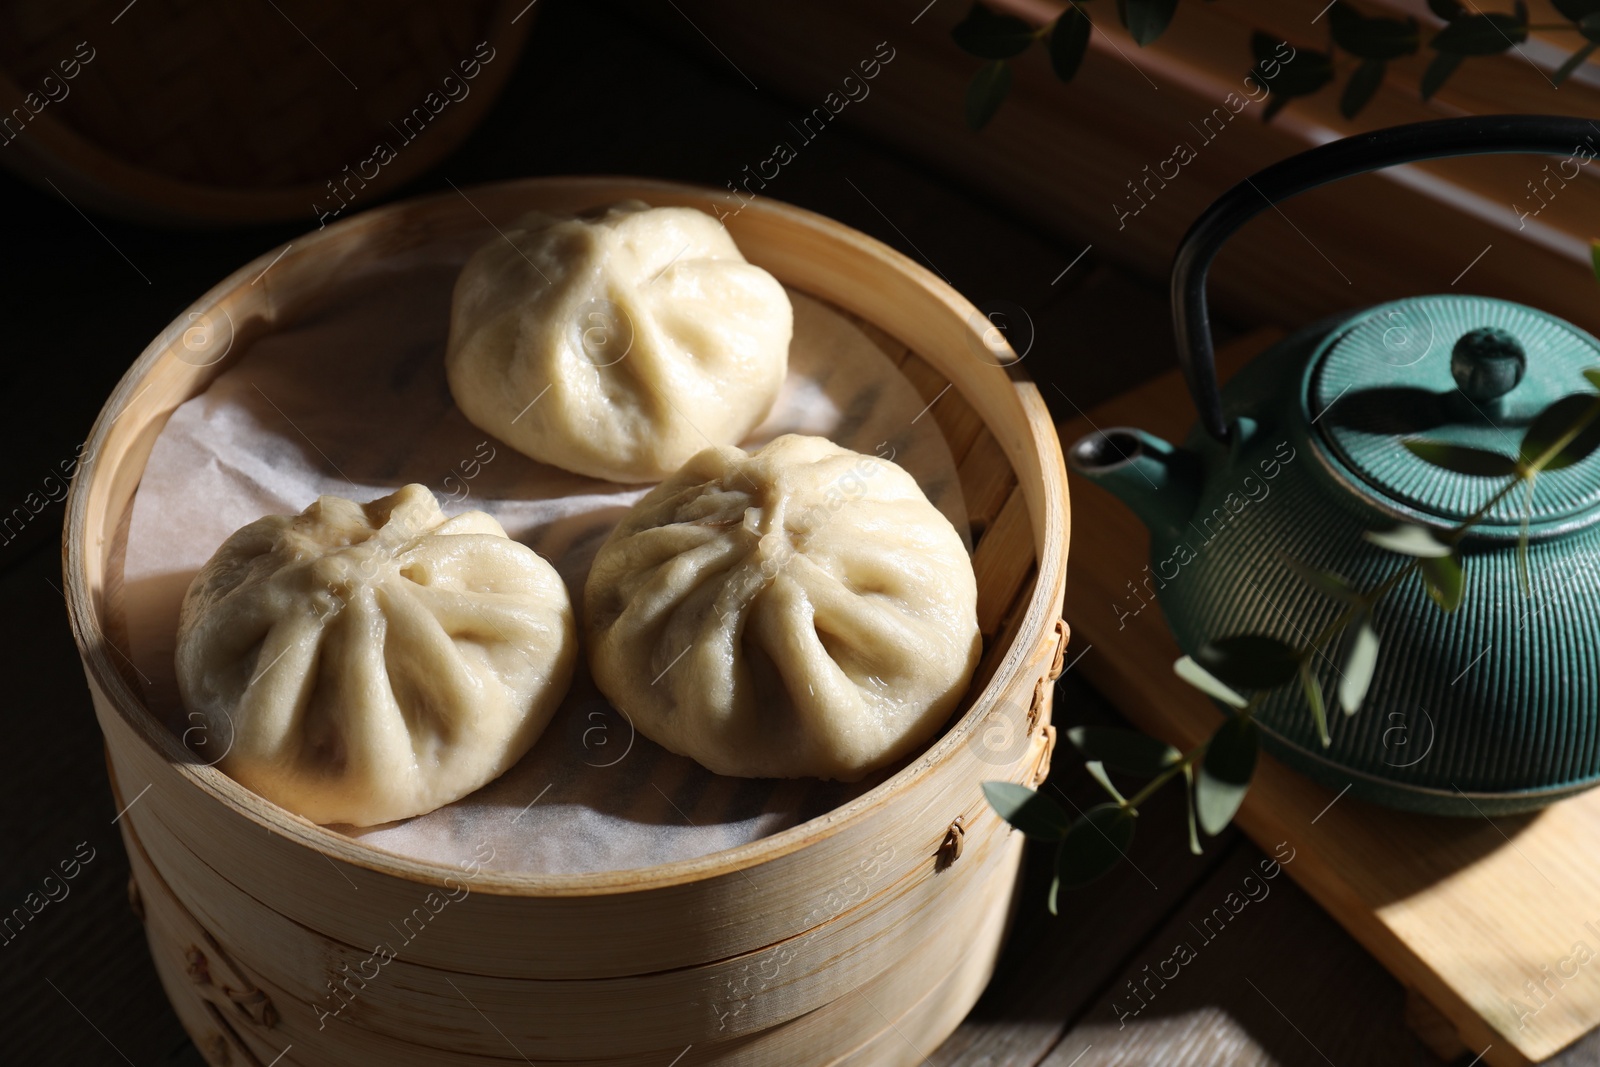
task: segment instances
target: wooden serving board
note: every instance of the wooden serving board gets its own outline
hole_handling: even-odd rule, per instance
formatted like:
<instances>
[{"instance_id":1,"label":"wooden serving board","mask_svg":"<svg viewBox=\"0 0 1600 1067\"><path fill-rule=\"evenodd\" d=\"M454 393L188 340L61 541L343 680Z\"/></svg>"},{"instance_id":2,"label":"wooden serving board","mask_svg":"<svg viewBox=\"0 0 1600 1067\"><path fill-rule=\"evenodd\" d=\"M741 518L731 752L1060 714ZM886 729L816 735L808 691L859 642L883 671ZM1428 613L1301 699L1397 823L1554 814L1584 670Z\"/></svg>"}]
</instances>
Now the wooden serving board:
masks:
<instances>
[{"instance_id":1,"label":"wooden serving board","mask_svg":"<svg viewBox=\"0 0 1600 1067\"><path fill-rule=\"evenodd\" d=\"M1294 879L1415 995L1410 1015L1420 1033L1447 1054L1464 1049L1492 1067L1519 1067L1548 1058L1600 1024L1600 789L1532 814L1494 819L1450 819L1388 811L1313 783L1264 756L1237 822L1269 854L1283 841L1296 851L1287 868ZM1127 617L1140 604L1128 583L1138 584L1148 559L1148 537L1138 520L1106 491L1074 474L1070 485L1076 521L1065 608L1074 638L1066 660L1116 703L1133 724L1185 750L1206 738L1220 721L1214 706L1171 672L1179 651L1155 603ZM1065 449L1093 426L1133 425L1181 441L1195 414L1176 369L1060 428ZM1223 349L1218 360L1224 376L1265 348L1278 335L1262 330Z\"/></svg>"}]
</instances>

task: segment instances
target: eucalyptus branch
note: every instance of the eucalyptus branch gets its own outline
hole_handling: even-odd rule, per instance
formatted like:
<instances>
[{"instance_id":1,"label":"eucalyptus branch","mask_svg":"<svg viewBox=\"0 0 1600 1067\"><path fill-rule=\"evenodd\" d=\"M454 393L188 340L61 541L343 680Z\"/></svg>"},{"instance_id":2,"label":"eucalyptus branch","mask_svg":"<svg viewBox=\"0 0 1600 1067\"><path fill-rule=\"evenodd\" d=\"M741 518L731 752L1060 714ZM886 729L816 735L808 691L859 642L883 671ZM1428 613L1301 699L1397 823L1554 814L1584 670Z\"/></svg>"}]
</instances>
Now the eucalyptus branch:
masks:
<instances>
[{"instance_id":1,"label":"eucalyptus branch","mask_svg":"<svg viewBox=\"0 0 1600 1067\"><path fill-rule=\"evenodd\" d=\"M1059 843L1050 907L1055 913L1058 893L1098 878L1117 864L1130 844L1140 807L1178 776L1184 777L1193 851L1199 852L1197 827L1214 836L1229 824L1249 788L1261 741L1255 715L1272 692L1299 681L1325 747L1331 744L1324 696L1314 668L1328 643L1345 637L1337 700L1347 717L1358 711L1375 676L1380 640L1371 620L1386 598L1413 576L1420 576L1431 599L1445 612L1455 611L1462 602L1465 578L1459 549L1470 533L1521 487L1529 501L1537 477L1578 463L1600 447L1600 392L1567 395L1546 408L1526 429L1516 457L1435 441L1408 439L1402 444L1422 461L1458 474L1504 478L1496 490L1465 519L1440 532L1412 523L1363 535L1369 543L1405 558L1404 564L1370 589L1360 590L1341 575L1285 559L1285 563L1315 589L1345 606L1308 641L1298 646L1265 634L1240 634L1214 639L1174 665L1178 676L1231 711L1214 733L1185 753L1134 730L1077 726L1067 736L1086 758L1088 770L1112 799L1072 818L1049 797L1013 783L985 782L986 797L1004 819L1030 836ZM1110 779L1106 767L1148 780L1126 798ZM1519 570L1525 575L1530 505L1525 503L1518 548ZM1583 374L1590 385L1600 391L1600 369Z\"/></svg>"},{"instance_id":2,"label":"eucalyptus branch","mask_svg":"<svg viewBox=\"0 0 1600 1067\"><path fill-rule=\"evenodd\" d=\"M1424 30L1415 18L1368 17L1346 0L1337 0L1327 12L1327 51L1295 46L1257 29L1250 38L1254 62L1245 79L1271 94L1262 112L1267 121L1292 99L1317 93L1348 69L1339 109L1351 119L1367 105L1386 80L1390 61L1418 55L1424 45ZM1055 20L1038 25L978 2L952 30L952 38L964 52L987 61L974 75L966 95L966 120L974 131L984 127L1001 106L1013 83L1010 64L1036 42L1043 44L1058 80L1070 83L1081 65L1092 33L1091 0L1074 0ZM1548 78L1559 86L1600 47L1600 9L1587 0L1556 0L1555 6L1567 22L1531 24L1525 3L1516 0L1510 12L1487 12L1459 0L1428 0L1429 10L1440 22L1425 41L1433 56L1420 78L1420 94L1425 101L1436 93L1466 58L1504 54L1525 42L1531 32L1575 33L1584 41ZM1115 9L1123 26L1138 46L1148 46L1165 33L1180 7L1178 0L1120 0ZM1289 46L1289 60L1279 49Z\"/></svg>"}]
</instances>

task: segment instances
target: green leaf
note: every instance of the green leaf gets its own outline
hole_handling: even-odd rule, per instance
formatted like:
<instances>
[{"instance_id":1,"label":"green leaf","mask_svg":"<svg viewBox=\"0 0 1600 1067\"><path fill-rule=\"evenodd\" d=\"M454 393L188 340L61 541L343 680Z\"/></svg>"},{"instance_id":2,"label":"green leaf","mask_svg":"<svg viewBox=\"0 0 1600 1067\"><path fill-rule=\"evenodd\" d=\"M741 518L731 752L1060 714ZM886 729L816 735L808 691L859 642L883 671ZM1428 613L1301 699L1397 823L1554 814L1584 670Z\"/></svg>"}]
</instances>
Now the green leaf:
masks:
<instances>
[{"instance_id":1,"label":"green leaf","mask_svg":"<svg viewBox=\"0 0 1600 1067\"><path fill-rule=\"evenodd\" d=\"M1428 6L1431 12L1442 19L1450 20L1465 14L1465 9L1458 0L1428 0Z\"/></svg>"},{"instance_id":2,"label":"green leaf","mask_svg":"<svg viewBox=\"0 0 1600 1067\"><path fill-rule=\"evenodd\" d=\"M1248 790L1259 750L1259 729L1251 718L1232 716L1222 724L1210 739L1196 784L1196 802L1198 821L1207 834L1214 836L1222 831L1232 819Z\"/></svg>"},{"instance_id":3,"label":"green leaf","mask_svg":"<svg viewBox=\"0 0 1600 1067\"><path fill-rule=\"evenodd\" d=\"M1003 781L987 781L982 787L987 800L1001 818L1031 838L1049 841L1059 841L1064 837L1071 822L1070 816L1049 796L1017 784Z\"/></svg>"},{"instance_id":4,"label":"green leaf","mask_svg":"<svg viewBox=\"0 0 1600 1067\"><path fill-rule=\"evenodd\" d=\"M1088 17L1077 4L1072 4L1053 22L1048 41L1048 50L1052 68L1057 77L1064 82L1071 81L1079 69L1091 36L1092 24Z\"/></svg>"},{"instance_id":5,"label":"green leaf","mask_svg":"<svg viewBox=\"0 0 1600 1067\"><path fill-rule=\"evenodd\" d=\"M1526 40L1528 35L1527 20L1501 13L1471 15L1454 19L1437 33L1430 42L1430 46L1439 52L1465 56L1478 56L1499 54Z\"/></svg>"},{"instance_id":6,"label":"green leaf","mask_svg":"<svg viewBox=\"0 0 1600 1067\"><path fill-rule=\"evenodd\" d=\"M1012 80L1012 71L1004 60L996 60L985 65L976 72L968 88L965 104L965 115L969 128L975 131L980 130L990 121L1009 92Z\"/></svg>"},{"instance_id":7,"label":"green leaf","mask_svg":"<svg viewBox=\"0 0 1600 1067\"><path fill-rule=\"evenodd\" d=\"M1345 715L1354 715L1365 698L1375 674L1380 643L1379 638L1366 615L1362 615L1354 625L1354 633L1348 640L1338 688L1338 700Z\"/></svg>"},{"instance_id":8,"label":"green leaf","mask_svg":"<svg viewBox=\"0 0 1600 1067\"><path fill-rule=\"evenodd\" d=\"M1330 54L1302 48L1297 50L1293 59L1288 62L1277 61L1275 54L1280 42L1258 31L1252 37L1252 49L1257 61L1249 75L1268 89L1270 95L1263 109L1263 120L1268 121L1293 98L1314 94L1333 80L1335 74ZM1269 65L1276 71L1271 77L1267 72Z\"/></svg>"},{"instance_id":9,"label":"green leaf","mask_svg":"<svg viewBox=\"0 0 1600 1067\"><path fill-rule=\"evenodd\" d=\"M1370 542L1393 552L1419 558L1433 558L1449 555L1452 550L1450 546L1438 540L1431 531L1424 527L1412 524L1402 524L1391 531L1365 531L1363 537Z\"/></svg>"},{"instance_id":10,"label":"green leaf","mask_svg":"<svg viewBox=\"0 0 1600 1067\"><path fill-rule=\"evenodd\" d=\"M1228 686L1247 688L1272 688L1283 684L1293 678L1298 668L1299 657L1295 649L1280 640L1257 634L1246 634L1226 637L1208 642L1196 651L1195 659L1200 665Z\"/></svg>"},{"instance_id":11,"label":"green leaf","mask_svg":"<svg viewBox=\"0 0 1600 1067\"><path fill-rule=\"evenodd\" d=\"M1584 378L1596 389L1600 389L1600 368L1590 368L1583 371Z\"/></svg>"},{"instance_id":12,"label":"green leaf","mask_svg":"<svg viewBox=\"0 0 1600 1067\"><path fill-rule=\"evenodd\" d=\"M1340 98L1340 111L1345 118L1353 118L1370 100L1382 83L1386 69L1386 62L1381 59L1367 59L1353 72Z\"/></svg>"},{"instance_id":13,"label":"green leaf","mask_svg":"<svg viewBox=\"0 0 1600 1067\"><path fill-rule=\"evenodd\" d=\"M1237 708L1244 708L1247 704L1246 699L1201 667L1192 657L1185 655L1174 663L1174 672L1187 683L1219 701Z\"/></svg>"},{"instance_id":14,"label":"green leaf","mask_svg":"<svg viewBox=\"0 0 1600 1067\"><path fill-rule=\"evenodd\" d=\"M1182 758L1180 753L1173 747L1137 731L1113 727L1079 726L1067 730L1067 737L1086 758L1132 775L1152 777Z\"/></svg>"},{"instance_id":15,"label":"green leaf","mask_svg":"<svg viewBox=\"0 0 1600 1067\"><path fill-rule=\"evenodd\" d=\"M1591 41L1567 58L1563 63L1552 75L1552 82L1558 86L1562 83L1580 66L1586 62L1600 44Z\"/></svg>"},{"instance_id":16,"label":"green leaf","mask_svg":"<svg viewBox=\"0 0 1600 1067\"><path fill-rule=\"evenodd\" d=\"M1269 89L1271 93L1293 98L1314 93L1329 83L1334 77L1334 69L1330 55L1301 48L1292 61L1280 65L1276 78L1267 79L1258 67L1257 76Z\"/></svg>"},{"instance_id":17,"label":"green leaf","mask_svg":"<svg viewBox=\"0 0 1600 1067\"><path fill-rule=\"evenodd\" d=\"M1203 854L1198 834L1194 792L1195 784L1194 772L1191 765L1185 765L1183 771L1185 782L1185 795L1190 854L1197 855Z\"/></svg>"},{"instance_id":18,"label":"green leaf","mask_svg":"<svg viewBox=\"0 0 1600 1067\"><path fill-rule=\"evenodd\" d=\"M1157 40L1168 27L1178 6L1178 0L1118 0L1118 12L1123 24L1138 45L1146 46Z\"/></svg>"},{"instance_id":19,"label":"green leaf","mask_svg":"<svg viewBox=\"0 0 1600 1067\"><path fill-rule=\"evenodd\" d=\"M1419 26L1414 19L1366 18L1343 0L1339 0L1330 10L1330 28L1335 44L1356 57L1371 60L1386 60L1416 53L1420 44Z\"/></svg>"},{"instance_id":20,"label":"green leaf","mask_svg":"<svg viewBox=\"0 0 1600 1067\"><path fill-rule=\"evenodd\" d=\"M1325 749L1332 743L1328 725L1325 700L1321 685L1312 670L1312 661L1308 658L1300 664L1300 681L1318 730L1321 743Z\"/></svg>"},{"instance_id":21,"label":"green leaf","mask_svg":"<svg viewBox=\"0 0 1600 1067\"><path fill-rule=\"evenodd\" d=\"M1361 593L1347 579L1336 573L1311 567L1280 551L1278 555L1279 559L1303 581L1325 595L1345 603L1353 603L1361 599Z\"/></svg>"},{"instance_id":22,"label":"green leaf","mask_svg":"<svg viewBox=\"0 0 1600 1067\"><path fill-rule=\"evenodd\" d=\"M1124 857L1134 837L1135 819L1131 812L1112 802L1092 807L1072 824L1057 854L1057 879L1062 889L1074 889L1089 884L1109 872Z\"/></svg>"},{"instance_id":23,"label":"green leaf","mask_svg":"<svg viewBox=\"0 0 1600 1067\"><path fill-rule=\"evenodd\" d=\"M1517 473L1518 461L1513 458L1476 448L1417 438L1407 438L1401 442L1409 451L1431 465L1465 475L1505 477Z\"/></svg>"},{"instance_id":24,"label":"green leaf","mask_svg":"<svg viewBox=\"0 0 1600 1067\"><path fill-rule=\"evenodd\" d=\"M1424 559L1420 568L1430 598L1447 614L1457 610L1462 603L1464 588L1464 572L1458 556L1452 555Z\"/></svg>"},{"instance_id":25,"label":"green leaf","mask_svg":"<svg viewBox=\"0 0 1600 1067\"><path fill-rule=\"evenodd\" d=\"M1600 396L1590 393L1570 395L1554 402L1543 410L1528 427L1520 447L1521 459L1527 469L1538 472L1559 470L1579 462L1588 457L1600 444Z\"/></svg>"},{"instance_id":26,"label":"green leaf","mask_svg":"<svg viewBox=\"0 0 1600 1067\"><path fill-rule=\"evenodd\" d=\"M1431 99L1460 64L1464 56L1455 53L1441 51L1436 53L1420 79L1420 96L1425 101Z\"/></svg>"},{"instance_id":27,"label":"green leaf","mask_svg":"<svg viewBox=\"0 0 1600 1067\"><path fill-rule=\"evenodd\" d=\"M969 11L966 17L951 30L951 36L963 51L981 58L994 60L1010 58L1023 52L1034 39L1034 28L1018 17L996 12L978 2Z\"/></svg>"},{"instance_id":28,"label":"green leaf","mask_svg":"<svg viewBox=\"0 0 1600 1067\"><path fill-rule=\"evenodd\" d=\"M1290 79L1280 78L1278 83L1269 86L1269 97L1263 109L1263 122L1268 121L1296 98L1313 95L1320 90L1333 79L1333 67L1329 65L1312 71L1312 76L1306 79ZM1303 58L1311 54L1302 52Z\"/></svg>"},{"instance_id":29,"label":"green leaf","mask_svg":"<svg viewBox=\"0 0 1600 1067\"><path fill-rule=\"evenodd\" d=\"M1103 764L1098 761L1087 761L1085 766L1088 771L1117 804L1126 805L1126 799L1114 785L1105 771Z\"/></svg>"}]
</instances>

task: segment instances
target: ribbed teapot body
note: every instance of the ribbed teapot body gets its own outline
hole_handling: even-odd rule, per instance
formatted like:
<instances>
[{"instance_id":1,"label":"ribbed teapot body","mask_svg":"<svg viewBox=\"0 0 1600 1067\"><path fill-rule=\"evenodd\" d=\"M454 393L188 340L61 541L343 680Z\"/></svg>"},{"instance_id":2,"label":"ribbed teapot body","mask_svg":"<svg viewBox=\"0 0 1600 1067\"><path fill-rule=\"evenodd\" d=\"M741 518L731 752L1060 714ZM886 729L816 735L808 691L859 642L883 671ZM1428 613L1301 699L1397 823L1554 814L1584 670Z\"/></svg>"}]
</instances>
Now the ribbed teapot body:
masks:
<instances>
[{"instance_id":1,"label":"ribbed teapot body","mask_svg":"<svg viewBox=\"0 0 1600 1067\"><path fill-rule=\"evenodd\" d=\"M1350 717L1330 708L1331 746L1322 748L1306 698L1293 684L1272 691L1257 713L1275 754L1313 779L1393 808L1474 816L1532 809L1600 782L1600 525L1535 539L1529 548L1532 594L1524 595L1518 578L1515 540L1484 538L1464 541L1465 596L1461 608L1448 615L1431 601L1419 576L1407 577L1379 603L1372 618L1381 642L1375 679L1361 708ZM1224 446L1197 430L1186 444L1199 463L1198 501L1186 524L1152 531L1151 567L1142 584L1155 593L1181 648L1192 654L1207 639L1256 632L1305 648L1347 608L1307 583L1289 561L1342 575L1360 589L1373 589L1409 562L1363 539L1364 531L1392 528L1398 520L1349 484L1349 476L1323 441L1303 395L1306 361L1337 320L1299 333L1257 358L1228 385L1223 397L1234 438ZM1337 690L1345 650L1335 637L1313 652L1316 672L1330 698ZM1483 479L1485 501L1500 487L1498 479Z\"/></svg>"}]
</instances>

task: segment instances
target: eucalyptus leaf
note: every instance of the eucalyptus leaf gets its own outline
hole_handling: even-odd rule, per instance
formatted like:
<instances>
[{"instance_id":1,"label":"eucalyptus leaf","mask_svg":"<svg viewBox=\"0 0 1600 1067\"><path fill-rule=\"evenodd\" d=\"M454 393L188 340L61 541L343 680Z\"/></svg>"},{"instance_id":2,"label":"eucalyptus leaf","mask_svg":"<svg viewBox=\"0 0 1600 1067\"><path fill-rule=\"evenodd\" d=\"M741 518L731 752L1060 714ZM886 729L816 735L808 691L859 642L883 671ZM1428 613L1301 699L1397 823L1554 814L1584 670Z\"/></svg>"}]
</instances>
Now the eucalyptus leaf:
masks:
<instances>
[{"instance_id":1,"label":"eucalyptus leaf","mask_svg":"<svg viewBox=\"0 0 1600 1067\"><path fill-rule=\"evenodd\" d=\"M1325 699L1321 685L1313 672L1310 658L1302 662L1299 673L1301 684L1317 728L1322 746L1326 748L1332 743L1328 724Z\"/></svg>"},{"instance_id":2,"label":"eucalyptus leaf","mask_svg":"<svg viewBox=\"0 0 1600 1067\"><path fill-rule=\"evenodd\" d=\"M1119 17L1137 44L1144 46L1151 44L1164 33L1171 21L1178 6L1178 0L1118 0L1117 4Z\"/></svg>"},{"instance_id":3,"label":"eucalyptus leaf","mask_svg":"<svg viewBox=\"0 0 1600 1067\"><path fill-rule=\"evenodd\" d=\"M1597 389L1600 389L1600 368L1590 368L1583 371L1584 378L1593 386Z\"/></svg>"},{"instance_id":4,"label":"eucalyptus leaf","mask_svg":"<svg viewBox=\"0 0 1600 1067\"><path fill-rule=\"evenodd\" d=\"M1334 4L1329 13L1331 34L1336 45L1356 57L1372 60L1387 60L1415 53L1420 45L1419 27L1414 19L1365 18L1351 5L1340 0Z\"/></svg>"},{"instance_id":5,"label":"eucalyptus leaf","mask_svg":"<svg viewBox=\"0 0 1600 1067\"><path fill-rule=\"evenodd\" d=\"M1443 442L1408 437L1402 443L1408 451L1434 466L1466 475L1504 477L1517 473L1518 463L1516 459L1485 450Z\"/></svg>"},{"instance_id":6,"label":"eucalyptus leaf","mask_svg":"<svg viewBox=\"0 0 1600 1067\"><path fill-rule=\"evenodd\" d=\"M1420 94L1423 101L1431 99L1460 64L1464 57L1457 53L1438 51L1430 62L1420 80Z\"/></svg>"},{"instance_id":7,"label":"eucalyptus leaf","mask_svg":"<svg viewBox=\"0 0 1600 1067\"><path fill-rule=\"evenodd\" d=\"M1259 80L1268 87L1272 94L1290 98L1312 94L1326 86L1334 77L1334 69L1330 54L1302 48L1298 49L1294 59L1290 62L1281 64L1276 77L1268 80L1258 66L1256 73Z\"/></svg>"},{"instance_id":8,"label":"eucalyptus leaf","mask_svg":"<svg viewBox=\"0 0 1600 1067\"><path fill-rule=\"evenodd\" d=\"M1064 837L1072 820L1066 811L1049 796L1015 783L1002 781L986 781L982 786L986 799L1002 819L1031 838L1049 841L1059 841Z\"/></svg>"},{"instance_id":9,"label":"eucalyptus leaf","mask_svg":"<svg viewBox=\"0 0 1600 1067\"><path fill-rule=\"evenodd\" d=\"M985 65L976 72L968 88L965 103L965 116L969 127L975 131L980 130L990 121L1009 92L1013 76L1009 65L1003 60L996 60Z\"/></svg>"},{"instance_id":10,"label":"eucalyptus leaf","mask_svg":"<svg viewBox=\"0 0 1600 1067\"><path fill-rule=\"evenodd\" d=\"M1085 763L1086 769L1116 803L1126 805L1126 799L1111 781L1104 768L1103 763L1092 760Z\"/></svg>"},{"instance_id":11,"label":"eucalyptus leaf","mask_svg":"<svg viewBox=\"0 0 1600 1067\"><path fill-rule=\"evenodd\" d=\"M1438 540L1431 531L1424 527L1412 524L1403 524L1393 529L1385 531L1365 531L1363 537L1370 542L1393 552L1417 558L1434 558L1449 555L1452 550L1450 546Z\"/></svg>"},{"instance_id":12,"label":"eucalyptus leaf","mask_svg":"<svg viewBox=\"0 0 1600 1067\"><path fill-rule=\"evenodd\" d=\"M1067 730L1067 737L1087 759L1097 761L1119 771L1144 777L1152 777L1182 758L1180 752L1171 746L1137 731L1114 727L1078 726Z\"/></svg>"},{"instance_id":13,"label":"eucalyptus leaf","mask_svg":"<svg viewBox=\"0 0 1600 1067\"><path fill-rule=\"evenodd\" d=\"M952 28L951 36L963 51L981 58L994 60L1010 58L1023 52L1034 39L1034 30L1028 23L1017 17L996 12L980 3L975 3L963 20Z\"/></svg>"},{"instance_id":14,"label":"eucalyptus leaf","mask_svg":"<svg viewBox=\"0 0 1600 1067\"><path fill-rule=\"evenodd\" d=\"M1367 694L1375 674L1380 644L1379 638L1368 617L1364 614L1352 625L1353 632L1348 639L1338 689L1338 697L1341 708L1347 716L1352 715L1359 709Z\"/></svg>"},{"instance_id":15,"label":"eucalyptus leaf","mask_svg":"<svg viewBox=\"0 0 1600 1067\"><path fill-rule=\"evenodd\" d=\"M1551 79L1554 84L1559 85L1565 81L1573 72L1587 60L1600 45L1592 41L1569 56L1552 75ZM1600 23L1596 24L1595 30L1600 33ZM1584 34L1588 37L1590 31L1586 29Z\"/></svg>"},{"instance_id":16,"label":"eucalyptus leaf","mask_svg":"<svg viewBox=\"0 0 1600 1067\"><path fill-rule=\"evenodd\" d=\"M1186 655L1174 662L1174 671L1185 682L1221 702L1237 708L1244 708L1248 702L1231 688L1214 676L1191 657Z\"/></svg>"},{"instance_id":17,"label":"eucalyptus leaf","mask_svg":"<svg viewBox=\"0 0 1600 1067\"><path fill-rule=\"evenodd\" d=\"M1471 15L1454 19L1439 31L1430 42L1431 47L1440 52L1464 56L1478 56L1499 54L1526 40L1528 35L1527 19L1501 13Z\"/></svg>"},{"instance_id":18,"label":"eucalyptus leaf","mask_svg":"<svg viewBox=\"0 0 1600 1067\"><path fill-rule=\"evenodd\" d=\"M1340 98L1340 112L1346 118L1353 118L1371 99L1381 85L1386 71L1386 62L1382 59L1365 59L1351 75Z\"/></svg>"},{"instance_id":19,"label":"eucalyptus leaf","mask_svg":"<svg viewBox=\"0 0 1600 1067\"><path fill-rule=\"evenodd\" d=\"M1087 15L1078 4L1072 3L1053 23L1048 42L1048 50L1052 68L1057 77L1064 82L1071 81L1080 67L1091 36L1092 24Z\"/></svg>"},{"instance_id":20,"label":"eucalyptus leaf","mask_svg":"<svg viewBox=\"0 0 1600 1067\"><path fill-rule=\"evenodd\" d=\"M1195 658L1199 665L1230 687L1255 688L1271 688L1284 684L1295 676L1300 661L1296 650L1281 640L1258 634L1246 634L1226 637L1208 642L1196 651Z\"/></svg>"},{"instance_id":21,"label":"eucalyptus leaf","mask_svg":"<svg viewBox=\"0 0 1600 1067\"><path fill-rule=\"evenodd\" d=\"M1528 469L1539 472L1560 470L1586 459L1600 444L1600 397L1592 393L1581 393L1561 398L1544 409L1533 421L1525 432L1520 448L1522 461Z\"/></svg>"},{"instance_id":22,"label":"eucalyptus leaf","mask_svg":"<svg viewBox=\"0 0 1600 1067\"><path fill-rule=\"evenodd\" d=\"M1345 603L1352 603L1361 599L1361 593L1347 579L1336 573L1312 567L1280 551L1278 555L1279 559L1297 575L1302 581L1328 596Z\"/></svg>"},{"instance_id":23,"label":"eucalyptus leaf","mask_svg":"<svg viewBox=\"0 0 1600 1067\"><path fill-rule=\"evenodd\" d=\"M1263 121L1269 121L1294 98L1315 94L1333 80L1335 72L1329 54L1300 49L1293 62L1280 66L1277 78L1268 78L1262 69L1262 63L1253 68L1250 74L1269 89L1269 96L1263 108Z\"/></svg>"},{"instance_id":24,"label":"eucalyptus leaf","mask_svg":"<svg viewBox=\"0 0 1600 1067\"><path fill-rule=\"evenodd\" d=\"M1303 48L1296 49L1292 60L1286 62L1279 59L1279 51L1285 42L1281 39L1257 30L1252 33L1250 44L1255 61L1250 74L1280 100L1279 107L1290 98L1315 92L1329 82L1334 74L1331 58L1328 54ZM1271 63L1275 72L1269 76L1265 69Z\"/></svg>"},{"instance_id":25,"label":"eucalyptus leaf","mask_svg":"<svg viewBox=\"0 0 1600 1067\"><path fill-rule=\"evenodd\" d=\"M1189 848L1192 854L1197 856L1203 853L1198 833L1194 794L1195 784L1194 772L1190 765L1185 765L1183 771L1185 782L1185 795Z\"/></svg>"},{"instance_id":26,"label":"eucalyptus leaf","mask_svg":"<svg viewBox=\"0 0 1600 1067\"><path fill-rule=\"evenodd\" d=\"M1134 837L1135 818L1129 811L1114 803L1106 803L1091 808L1074 821L1062 842L1057 854L1057 878L1062 889L1074 889L1089 884L1107 873L1124 857Z\"/></svg>"},{"instance_id":27,"label":"eucalyptus leaf","mask_svg":"<svg viewBox=\"0 0 1600 1067\"><path fill-rule=\"evenodd\" d=\"M1210 739L1195 786L1197 815L1200 826L1208 835L1215 836L1229 824L1247 792L1259 752L1259 729L1252 719L1242 716L1232 716L1222 724Z\"/></svg>"},{"instance_id":28,"label":"eucalyptus leaf","mask_svg":"<svg viewBox=\"0 0 1600 1067\"><path fill-rule=\"evenodd\" d=\"M1452 613L1460 607L1463 597L1465 580L1463 567L1458 557L1453 554L1447 556L1424 559L1419 567L1430 597L1445 613Z\"/></svg>"}]
</instances>

